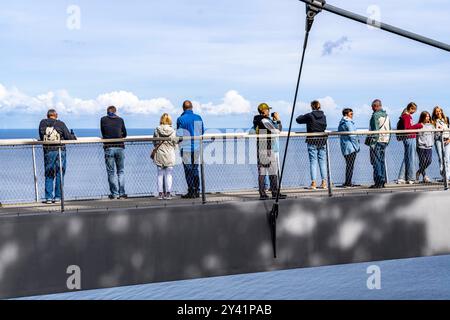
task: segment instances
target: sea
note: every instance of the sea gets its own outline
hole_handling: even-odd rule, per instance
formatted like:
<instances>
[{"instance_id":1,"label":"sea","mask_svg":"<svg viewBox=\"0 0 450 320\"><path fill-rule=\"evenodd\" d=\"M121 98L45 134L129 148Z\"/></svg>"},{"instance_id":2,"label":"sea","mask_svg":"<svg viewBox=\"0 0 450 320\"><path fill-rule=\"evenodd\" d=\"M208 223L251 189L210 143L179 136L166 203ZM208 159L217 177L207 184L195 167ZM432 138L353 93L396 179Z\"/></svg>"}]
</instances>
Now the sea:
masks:
<instances>
[{"instance_id":1,"label":"sea","mask_svg":"<svg viewBox=\"0 0 450 320\"><path fill-rule=\"evenodd\" d=\"M27 300L446 300L450 299L450 255L440 256L343 265L278 271L208 278L122 287L23 298Z\"/></svg>"}]
</instances>

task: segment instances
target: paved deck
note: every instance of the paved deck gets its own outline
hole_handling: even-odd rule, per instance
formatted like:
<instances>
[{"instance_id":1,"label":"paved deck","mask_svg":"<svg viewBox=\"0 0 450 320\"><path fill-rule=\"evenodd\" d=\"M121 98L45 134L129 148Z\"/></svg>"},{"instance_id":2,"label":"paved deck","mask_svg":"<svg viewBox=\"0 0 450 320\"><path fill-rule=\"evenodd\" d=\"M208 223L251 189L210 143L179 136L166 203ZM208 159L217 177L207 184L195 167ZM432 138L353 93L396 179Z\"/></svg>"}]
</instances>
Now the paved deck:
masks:
<instances>
[{"instance_id":1,"label":"paved deck","mask_svg":"<svg viewBox=\"0 0 450 320\"><path fill-rule=\"evenodd\" d=\"M121 209L144 208L155 208L194 205L203 205L202 199L182 199L178 196L171 200L159 200L154 197L131 197L127 199L116 200L100 199L69 201L65 201L65 212L106 211ZM435 183L437 184L425 184L403 185L392 184L388 185L383 189L371 189L367 186L362 186L351 188L334 187L332 190L333 196L357 196L381 193L416 192L444 191L443 184ZM0 216L9 216L39 214L57 213L61 211L61 207L59 204L27 203L21 204L3 204L0 208ZM206 194L206 204L218 204L228 202L251 201L259 200L259 196L257 190L244 190L246 191ZM305 188L283 190L283 193L287 194L290 199L299 199L307 197L329 197L329 191L321 189L312 190Z\"/></svg>"}]
</instances>

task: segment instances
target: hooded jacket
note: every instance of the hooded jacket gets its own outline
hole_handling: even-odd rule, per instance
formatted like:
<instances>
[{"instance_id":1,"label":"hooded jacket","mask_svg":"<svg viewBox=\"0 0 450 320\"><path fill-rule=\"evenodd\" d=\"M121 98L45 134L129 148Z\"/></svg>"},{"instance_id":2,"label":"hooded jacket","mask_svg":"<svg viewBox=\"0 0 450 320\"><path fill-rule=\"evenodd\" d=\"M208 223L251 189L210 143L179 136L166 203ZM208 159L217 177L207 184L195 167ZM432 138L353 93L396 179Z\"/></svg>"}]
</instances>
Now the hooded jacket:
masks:
<instances>
[{"instance_id":1,"label":"hooded jacket","mask_svg":"<svg viewBox=\"0 0 450 320\"><path fill-rule=\"evenodd\" d=\"M323 111L319 110L315 110L310 113L303 115L299 116L295 121L299 124L306 124L307 133L316 133L325 132L327 126L327 122L326 117ZM319 146L324 146L326 143L326 139L321 137L306 137L306 143Z\"/></svg>"},{"instance_id":2,"label":"hooded jacket","mask_svg":"<svg viewBox=\"0 0 450 320\"><path fill-rule=\"evenodd\" d=\"M161 125L156 128L154 133L154 137L169 138L171 139L168 141L153 141L154 146L159 148L158 149L154 157L154 161L157 166L165 168L175 166L176 161L176 157L175 153L177 146L179 140L176 135L176 130L172 126L168 125Z\"/></svg>"},{"instance_id":3,"label":"hooded jacket","mask_svg":"<svg viewBox=\"0 0 450 320\"><path fill-rule=\"evenodd\" d=\"M358 137L355 135L340 135L340 143L342 154L346 156L356 152L360 152L360 146ZM356 131L356 127L354 121L347 117L343 117L340 122L338 128L338 132L352 132Z\"/></svg>"}]
</instances>

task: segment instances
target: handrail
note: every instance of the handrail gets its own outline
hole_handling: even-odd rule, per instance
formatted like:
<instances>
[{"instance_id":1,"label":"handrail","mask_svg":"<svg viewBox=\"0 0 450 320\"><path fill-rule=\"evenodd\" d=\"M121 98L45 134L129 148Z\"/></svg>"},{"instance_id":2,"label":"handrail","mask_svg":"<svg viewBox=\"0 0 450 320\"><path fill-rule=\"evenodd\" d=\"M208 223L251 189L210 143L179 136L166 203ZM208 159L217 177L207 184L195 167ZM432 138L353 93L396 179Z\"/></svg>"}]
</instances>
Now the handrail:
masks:
<instances>
[{"instance_id":1,"label":"handrail","mask_svg":"<svg viewBox=\"0 0 450 320\"><path fill-rule=\"evenodd\" d=\"M171 140L171 138L167 138L150 136L132 136L121 139L104 139L93 137L78 138L78 140L65 140L58 142L45 142L34 139L0 139L0 146L17 146L62 145L72 145L100 143L106 144L107 143L142 142L167 141ZM339 136L354 135L361 136L385 134L405 134L432 133L430 132L439 133L450 132L450 129L422 129L418 130L393 130L379 131L359 130L350 132L346 131L342 132L334 131L329 131L318 133L295 132L291 134L294 137L324 137ZM281 132L278 134L255 134L246 132L244 133L226 133L206 134L202 136L184 137L185 140L208 140L221 139L258 138L281 137L286 137L288 132Z\"/></svg>"}]
</instances>

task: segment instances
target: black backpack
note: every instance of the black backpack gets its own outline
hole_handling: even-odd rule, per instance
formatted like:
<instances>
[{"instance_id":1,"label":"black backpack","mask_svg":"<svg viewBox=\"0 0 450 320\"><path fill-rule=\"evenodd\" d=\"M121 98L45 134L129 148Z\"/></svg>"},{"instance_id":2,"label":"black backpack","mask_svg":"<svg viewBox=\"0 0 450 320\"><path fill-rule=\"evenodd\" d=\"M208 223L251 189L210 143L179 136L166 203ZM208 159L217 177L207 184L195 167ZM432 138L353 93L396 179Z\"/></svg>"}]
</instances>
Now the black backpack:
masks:
<instances>
[{"instance_id":1,"label":"black backpack","mask_svg":"<svg viewBox=\"0 0 450 320\"><path fill-rule=\"evenodd\" d=\"M399 117L399 121L398 119L396 130L405 130L405 128L404 121L402 117ZM402 134L397 133L396 135L397 141L403 141L407 138L407 134L402 133Z\"/></svg>"}]
</instances>

